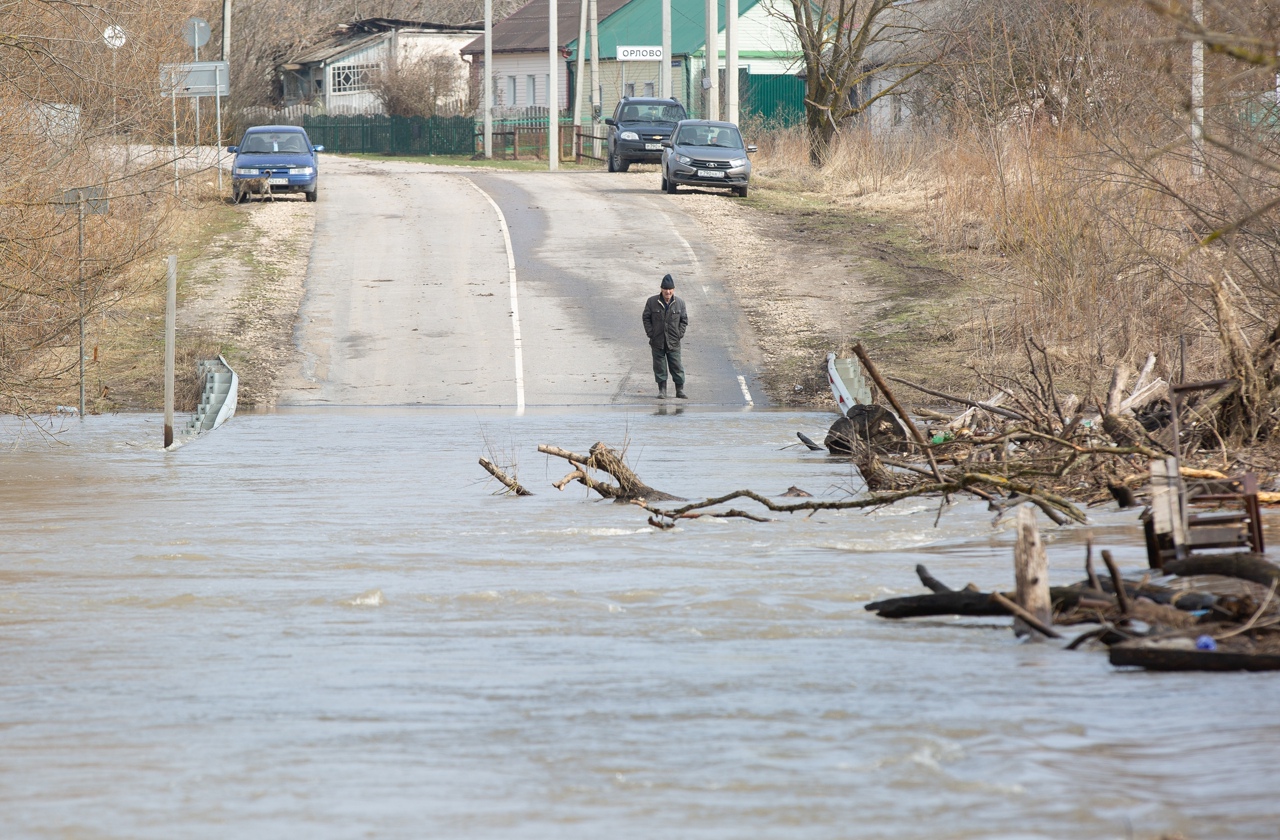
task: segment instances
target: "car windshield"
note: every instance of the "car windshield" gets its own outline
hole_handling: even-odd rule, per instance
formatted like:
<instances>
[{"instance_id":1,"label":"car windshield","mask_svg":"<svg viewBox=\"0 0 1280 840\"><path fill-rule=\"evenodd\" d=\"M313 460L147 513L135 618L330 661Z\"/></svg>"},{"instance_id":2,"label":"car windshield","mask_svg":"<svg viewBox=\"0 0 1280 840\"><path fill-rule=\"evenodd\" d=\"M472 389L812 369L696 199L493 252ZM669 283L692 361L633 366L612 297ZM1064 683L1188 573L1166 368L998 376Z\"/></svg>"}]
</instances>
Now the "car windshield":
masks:
<instances>
[{"instance_id":1,"label":"car windshield","mask_svg":"<svg viewBox=\"0 0 1280 840\"><path fill-rule=\"evenodd\" d=\"M620 115L619 121L624 122L674 123L683 119L687 116L680 105L653 103L651 104L630 104L624 106Z\"/></svg>"},{"instance_id":2,"label":"car windshield","mask_svg":"<svg viewBox=\"0 0 1280 840\"><path fill-rule=\"evenodd\" d=\"M304 154L308 152L307 145L302 135L294 132L284 133L270 133L265 132L248 135L239 149L241 153L300 153Z\"/></svg>"},{"instance_id":3,"label":"car windshield","mask_svg":"<svg viewBox=\"0 0 1280 840\"><path fill-rule=\"evenodd\" d=\"M743 141L737 129L731 127L701 126L686 126L681 129L677 137L676 144L686 146L718 147L722 148L743 149Z\"/></svg>"}]
</instances>

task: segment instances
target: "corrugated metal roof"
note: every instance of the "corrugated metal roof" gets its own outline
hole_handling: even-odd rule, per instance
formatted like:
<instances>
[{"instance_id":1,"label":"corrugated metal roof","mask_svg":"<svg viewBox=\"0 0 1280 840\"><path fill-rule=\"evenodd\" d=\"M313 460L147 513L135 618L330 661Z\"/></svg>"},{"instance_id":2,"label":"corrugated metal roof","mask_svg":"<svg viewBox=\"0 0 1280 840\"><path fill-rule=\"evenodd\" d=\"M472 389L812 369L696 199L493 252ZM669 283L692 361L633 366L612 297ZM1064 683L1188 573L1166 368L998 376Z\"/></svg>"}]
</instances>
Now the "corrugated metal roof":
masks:
<instances>
[{"instance_id":1,"label":"corrugated metal roof","mask_svg":"<svg viewBox=\"0 0 1280 840\"><path fill-rule=\"evenodd\" d=\"M316 46L301 54L290 59L285 63L300 65L325 62L345 53L357 51L385 39L388 35L384 33L367 34L363 33L344 33L344 37L336 37Z\"/></svg>"},{"instance_id":2,"label":"corrugated metal roof","mask_svg":"<svg viewBox=\"0 0 1280 840\"><path fill-rule=\"evenodd\" d=\"M493 52L498 53L523 52L546 52L548 48L549 0L532 0L511 15L493 25ZM559 0L557 7L559 47L563 47L577 38L580 13L579 4L570 0ZM627 4L631 0L597 0L597 18L601 27L606 19ZM484 37L480 36L460 51L467 55L482 54L484 50Z\"/></svg>"},{"instance_id":3,"label":"corrugated metal roof","mask_svg":"<svg viewBox=\"0 0 1280 840\"><path fill-rule=\"evenodd\" d=\"M329 61L343 54L360 50L380 41L393 31L420 33L433 32L456 34L468 34L483 29L483 24L472 23L457 25L383 18L368 18L343 25L326 39L288 60L285 64L302 65Z\"/></svg>"}]
</instances>

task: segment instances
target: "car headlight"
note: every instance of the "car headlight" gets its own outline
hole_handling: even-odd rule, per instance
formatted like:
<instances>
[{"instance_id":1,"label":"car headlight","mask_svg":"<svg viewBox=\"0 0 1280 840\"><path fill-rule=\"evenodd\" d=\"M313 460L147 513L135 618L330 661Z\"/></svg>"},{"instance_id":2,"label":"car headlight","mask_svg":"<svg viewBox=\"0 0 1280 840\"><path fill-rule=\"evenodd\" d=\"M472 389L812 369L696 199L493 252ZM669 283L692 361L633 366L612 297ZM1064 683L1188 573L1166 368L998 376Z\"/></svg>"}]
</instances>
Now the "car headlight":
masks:
<instances>
[{"instance_id":1,"label":"car headlight","mask_svg":"<svg viewBox=\"0 0 1280 840\"><path fill-rule=\"evenodd\" d=\"M290 169L290 175L312 175L314 172L314 168L309 166L304 167L295 167Z\"/></svg>"},{"instance_id":2,"label":"car headlight","mask_svg":"<svg viewBox=\"0 0 1280 840\"><path fill-rule=\"evenodd\" d=\"M633 131L624 131L619 135L620 139L634 141L638 140L639 138L637 133Z\"/></svg>"},{"instance_id":3,"label":"car headlight","mask_svg":"<svg viewBox=\"0 0 1280 840\"><path fill-rule=\"evenodd\" d=\"M730 167L735 168L741 167L745 166L748 162L746 158L740 158L738 159L734 159L730 161Z\"/></svg>"},{"instance_id":4,"label":"car headlight","mask_svg":"<svg viewBox=\"0 0 1280 840\"><path fill-rule=\"evenodd\" d=\"M233 170L235 175L252 176L256 176L259 171L255 168L251 168L237 167Z\"/></svg>"},{"instance_id":5,"label":"car headlight","mask_svg":"<svg viewBox=\"0 0 1280 840\"><path fill-rule=\"evenodd\" d=\"M678 163L687 165L692 163L692 159L687 156L678 154L675 157Z\"/></svg>"}]
</instances>

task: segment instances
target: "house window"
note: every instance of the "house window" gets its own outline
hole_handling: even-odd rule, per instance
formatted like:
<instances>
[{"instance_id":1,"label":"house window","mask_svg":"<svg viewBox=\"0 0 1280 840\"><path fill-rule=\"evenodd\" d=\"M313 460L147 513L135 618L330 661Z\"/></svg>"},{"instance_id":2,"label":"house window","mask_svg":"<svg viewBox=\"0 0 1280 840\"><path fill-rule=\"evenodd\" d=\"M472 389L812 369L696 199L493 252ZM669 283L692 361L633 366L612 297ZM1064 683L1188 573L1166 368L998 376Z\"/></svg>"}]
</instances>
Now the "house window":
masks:
<instances>
[{"instance_id":1,"label":"house window","mask_svg":"<svg viewBox=\"0 0 1280 840\"><path fill-rule=\"evenodd\" d=\"M890 104L890 121L892 126L898 126L902 124L904 119L903 109L901 97L897 93L889 96Z\"/></svg>"},{"instance_id":2,"label":"house window","mask_svg":"<svg viewBox=\"0 0 1280 840\"><path fill-rule=\"evenodd\" d=\"M653 82L645 82L644 85L644 96L649 97L655 96L655 86Z\"/></svg>"},{"instance_id":3,"label":"house window","mask_svg":"<svg viewBox=\"0 0 1280 840\"><path fill-rule=\"evenodd\" d=\"M381 69L379 64L349 64L332 66L332 81L331 92L336 94L361 92L371 89L374 78Z\"/></svg>"},{"instance_id":4,"label":"house window","mask_svg":"<svg viewBox=\"0 0 1280 840\"><path fill-rule=\"evenodd\" d=\"M517 103L517 77L513 75L506 77L506 100L503 104L507 107L515 107Z\"/></svg>"},{"instance_id":5,"label":"house window","mask_svg":"<svg viewBox=\"0 0 1280 840\"><path fill-rule=\"evenodd\" d=\"M625 84L624 96L629 97L635 97L635 83L629 82Z\"/></svg>"},{"instance_id":6,"label":"house window","mask_svg":"<svg viewBox=\"0 0 1280 840\"><path fill-rule=\"evenodd\" d=\"M529 74L526 78L526 95L527 99L526 106L533 106L537 104L536 91L537 87L536 83L537 75Z\"/></svg>"}]
</instances>

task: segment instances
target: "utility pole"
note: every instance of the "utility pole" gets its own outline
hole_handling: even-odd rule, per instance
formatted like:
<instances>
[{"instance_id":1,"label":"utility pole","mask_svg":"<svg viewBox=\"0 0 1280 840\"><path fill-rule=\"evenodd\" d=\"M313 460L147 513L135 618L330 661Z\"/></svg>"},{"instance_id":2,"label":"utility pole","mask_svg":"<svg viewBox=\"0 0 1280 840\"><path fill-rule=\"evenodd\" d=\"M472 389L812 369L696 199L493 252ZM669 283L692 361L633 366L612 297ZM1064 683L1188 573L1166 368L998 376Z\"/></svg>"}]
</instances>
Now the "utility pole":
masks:
<instances>
[{"instance_id":1,"label":"utility pole","mask_svg":"<svg viewBox=\"0 0 1280 840\"><path fill-rule=\"evenodd\" d=\"M725 21L726 37L726 119L736 125L739 121L738 58L738 39L737 35L738 13L738 0L726 0L726 17Z\"/></svg>"},{"instance_id":2,"label":"utility pole","mask_svg":"<svg viewBox=\"0 0 1280 840\"><path fill-rule=\"evenodd\" d=\"M485 34L482 75L484 116L483 121L484 127L483 150L486 159L491 159L493 154L492 145L494 79L492 61L492 27L493 7L492 0L485 0L484 11L484 30Z\"/></svg>"},{"instance_id":3,"label":"utility pole","mask_svg":"<svg viewBox=\"0 0 1280 840\"><path fill-rule=\"evenodd\" d=\"M671 15L671 0L662 0L661 5L662 16L661 21L662 30L661 37L662 57L660 69L660 96L669 99L672 95L671 57L672 26Z\"/></svg>"},{"instance_id":4,"label":"utility pole","mask_svg":"<svg viewBox=\"0 0 1280 840\"><path fill-rule=\"evenodd\" d=\"M1192 174L1199 179L1204 172L1204 42L1202 37L1197 37L1192 46L1191 112ZM1204 19L1203 12L1203 0L1193 0L1192 7L1193 16L1198 29L1203 30Z\"/></svg>"},{"instance_id":5,"label":"utility pole","mask_svg":"<svg viewBox=\"0 0 1280 840\"><path fill-rule=\"evenodd\" d=\"M600 100L599 71L598 60L599 48L598 15L597 0L588 0L589 6L591 85L592 125L592 156L599 160L602 156L602 144L598 134L599 111L602 106Z\"/></svg>"},{"instance_id":6,"label":"utility pole","mask_svg":"<svg viewBox=\"0 0 1280 840\"><path fill-rule=\"evenodd\" d=\"M574 134L572 144L575 154L575 160L580 161L578 157L582 151L582 120L581 107L583 95L585 89L583 73L587 32L588 12L587 0L579 0L579 27L578 31L575 79L573 129Z\"/></svg>"},{"instance_id":7,"label":"utility pole","mask_svg":"<svg viewBox=\"0 0 1280 840\"><path fill-rule=\"evenodd\" d=\"M718 0L706 0L706 49L705 47L707 82L704 88L706 93L707 105L705 119L716 121L719 117L719 79Z\"/></svg>"},{"instance_id":8,"label":"utility pole","mask_svg":"<svg viewBox=\"0 0 1280 840\"><path fill-rule=\"evenodd\" d=\"M549 46L548 50L549 68L547 97L548 109L548 158L549 172L558 170L559 157L558 66L560 59L558 45L558 9L557 0L549 0L548 9L548 18Z\"/></svg>"},{"instance_id":9,"label":"utility pole","mask_svg":"<svg viewBox=\"0 0 1280 840\"><path fill-rule=\"evenodd\" d=\"M229 62L230 58L231 18L231 0L223 0L222 24L221 61Z\"/></svg>"}]
</instances>

